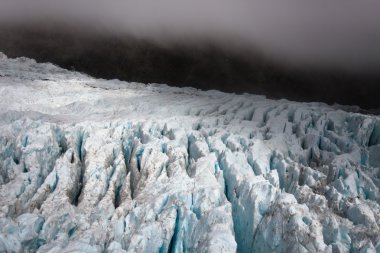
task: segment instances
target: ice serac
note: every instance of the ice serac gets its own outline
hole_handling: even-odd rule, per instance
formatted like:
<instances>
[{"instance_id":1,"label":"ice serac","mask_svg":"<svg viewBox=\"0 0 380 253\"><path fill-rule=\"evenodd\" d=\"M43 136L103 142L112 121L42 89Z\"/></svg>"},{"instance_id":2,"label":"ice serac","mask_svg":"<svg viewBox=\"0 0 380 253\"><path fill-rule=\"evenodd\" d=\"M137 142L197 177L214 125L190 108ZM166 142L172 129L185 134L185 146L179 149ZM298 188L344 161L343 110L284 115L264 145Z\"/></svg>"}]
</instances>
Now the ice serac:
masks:
<instances>
[{"instance_id":1,"label":"ice serac","mask_svg":"<svg viewBox=\"0 0 380 253\"><path fill-rule=\"evenodd\" d=\"M85 75L61 69L51 64L42 64L26 58L10 59L0 53L0 252L253 252L380 252L380 121L378 117L346 112L324 104L269 100L261 96L228 94L216 91L201 91L190 88L177 88L154 84L147 85L94 79Z\"/></svg>"}]
</instances>

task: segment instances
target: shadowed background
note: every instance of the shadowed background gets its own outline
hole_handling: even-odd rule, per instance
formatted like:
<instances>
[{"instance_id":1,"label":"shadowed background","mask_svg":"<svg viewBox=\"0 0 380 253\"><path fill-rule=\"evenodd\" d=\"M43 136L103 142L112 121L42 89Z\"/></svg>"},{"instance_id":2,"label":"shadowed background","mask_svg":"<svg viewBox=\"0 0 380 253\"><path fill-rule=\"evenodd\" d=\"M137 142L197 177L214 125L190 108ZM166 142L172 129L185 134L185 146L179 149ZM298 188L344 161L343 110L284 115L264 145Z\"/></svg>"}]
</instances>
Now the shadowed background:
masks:
<instances>
[{"instance_id":1,"label":"shadowed background","mask_svg":"<svg viewBox=\"0 0 380 253\"><path fill-rule=\"evenodd\" d=\"M110 79L116 78L129 81L164 83L177 86L191 86L203 89L216 89L231 92L247 92L266 95L273 98L287 98L302 101L320 101L350 105L357 105L375 112L380 106L380 101L377 97L380 90L380 34L378 13L380 4L374 1L327 1L271 0L237 1L233 3L226 1L174 1L170 0L158 1L144 0L140 2L113 0L106 3L99 1L57 1L35 0L4 0L0 5L0 49L10 57L25 56L34 58L38 61L47 61L99 77Z\"/></svg>"}]
</instances>

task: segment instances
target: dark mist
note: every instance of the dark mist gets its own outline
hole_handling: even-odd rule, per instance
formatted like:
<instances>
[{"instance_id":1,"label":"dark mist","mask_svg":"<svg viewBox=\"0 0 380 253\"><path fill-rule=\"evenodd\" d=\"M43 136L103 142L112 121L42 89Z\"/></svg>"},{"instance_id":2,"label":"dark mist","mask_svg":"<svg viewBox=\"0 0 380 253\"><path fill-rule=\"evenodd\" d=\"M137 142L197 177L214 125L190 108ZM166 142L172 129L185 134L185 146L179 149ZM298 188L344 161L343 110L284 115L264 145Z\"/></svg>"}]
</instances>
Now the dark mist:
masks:
<instances>
[{"instance_id":1,"label":"dark mist","mask_svg":"<svg viewBox=\"0 0 380 253\"><path fill-rule=\"evenodd\" d=\"M0 50L12 57L27 56L42 62L52 62L66 68L84 72L94 76L110 79L116 78L128 81L163 83L178 86L191 86L203 89L216 89L229 92L264 94L272 98L285 98L302 101L322 101L332 104L357 105L366 109L380 109L380 101L377 97L380 90L380 2L372 0L319 0L315 1L295 0L201 0L184 1L180 0L138 0L111 0L107 1L91 0L2 0L0 4Z\"/></svg>"},{"instance_id":2,"label":"dark mist","mask_svg":"<svg viewBox=\"0 0 380 253\"><path fill-rule=\"evenodd\" d=\"M175 86L191 86L205 90L214 89L230 92L263 94L271 98L285 98L300 101L323 101L331 104L356 105L375 113L380 106L378 95L380 91L380 74L374 73L351 72L342 70L300 66L294 67L276 62L249 47L236 47L232 50L211 41L204 40L197 43L174 42L170 43L161 43L128 35L114 35L91 32L84 33L74 29L70 30L62 28L58 29L29 27L1 26L0 49L10 57L28 56L40 62L52 62L65 68L80 71L96 77L110 79L117 79L147 83L165 83Z\"/></svg>"}]
</instances>

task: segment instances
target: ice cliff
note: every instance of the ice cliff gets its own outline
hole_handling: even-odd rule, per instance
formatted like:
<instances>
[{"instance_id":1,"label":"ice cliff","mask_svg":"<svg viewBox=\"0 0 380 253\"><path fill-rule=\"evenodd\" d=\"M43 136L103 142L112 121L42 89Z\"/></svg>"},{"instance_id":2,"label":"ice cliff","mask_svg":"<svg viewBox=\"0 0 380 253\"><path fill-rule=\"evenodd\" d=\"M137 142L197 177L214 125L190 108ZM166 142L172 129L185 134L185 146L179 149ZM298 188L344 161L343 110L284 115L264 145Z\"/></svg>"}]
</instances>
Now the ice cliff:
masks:
<instances>
[{"instance_id":1,"label":"ice cliff","mask_svg":"<svg viewBox=\"0 0 380 253\"><path fill-rule=\"evenodd\" d=\"M149 85L94 79L82 74L61 69L51 64L41 64L26 58L10 59L0 54L0 252L265 252L380 252L380 118L342 111L322 103L298 103L285 100L275 101L261 96L228 94L215 91L201 91L189 88L176 88L154 84Z\"/></svg>"}]
</instances>

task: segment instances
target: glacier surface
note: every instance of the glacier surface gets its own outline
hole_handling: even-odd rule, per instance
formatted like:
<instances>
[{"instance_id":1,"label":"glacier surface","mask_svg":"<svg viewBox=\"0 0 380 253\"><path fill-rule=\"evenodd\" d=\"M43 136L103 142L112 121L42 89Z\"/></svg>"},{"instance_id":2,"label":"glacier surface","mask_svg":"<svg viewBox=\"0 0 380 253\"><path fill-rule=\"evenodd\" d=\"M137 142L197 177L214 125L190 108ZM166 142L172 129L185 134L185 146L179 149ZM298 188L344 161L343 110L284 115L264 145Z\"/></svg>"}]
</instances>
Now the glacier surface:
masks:
<instances>
[{"instance_id":1,"label":"glacier surface","mask_svg":"<svg viewBox=\"0 0 380 253\"><path fill-rule=\"evenodd\" d=\"M48 64L42 64L26 58L9 59L0 53L0 252L299 252L380 252L380 117L347 112L321 103L298 103L285 100L271 100L264 97L246 94L239 95L154 84L149 85L97 79Z\"/></svg>"}]
</instances>

